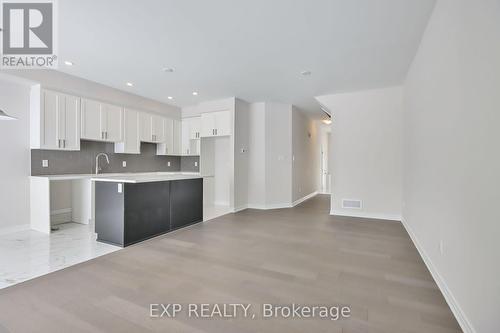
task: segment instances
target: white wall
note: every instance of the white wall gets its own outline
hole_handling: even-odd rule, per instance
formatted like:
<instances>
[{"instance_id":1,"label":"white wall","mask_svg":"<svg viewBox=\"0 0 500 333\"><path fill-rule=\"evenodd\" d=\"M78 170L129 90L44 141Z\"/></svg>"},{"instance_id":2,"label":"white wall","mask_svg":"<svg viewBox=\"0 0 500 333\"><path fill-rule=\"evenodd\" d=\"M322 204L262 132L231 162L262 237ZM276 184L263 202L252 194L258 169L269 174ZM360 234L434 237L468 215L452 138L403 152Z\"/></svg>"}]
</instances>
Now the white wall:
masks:
<instances>
[{"instance_id":1,"label":"white wall","mask_svg":"<svg viewBox=\"0 0 500 333\"><path fill-rule=\"evenodd\" d=\"M302 111L295 107L292 107L292 197L292 201L294 202L306 196L318 191L320 183L320 143L318 133L317 122L305 115Z\"/></svg>"},{"instance_id":2,"label":"white wall","mask_svg":"<svg viewBox=\"0 0 500 333\"><path fill-rule=\"evenodd\" d=\"M497 208L500 201L500 157L499 153L500 133L500 1L439 0L437 4L407 78L405 88L404 141L404 221L427 261L463 327L465 332L500 332L500 212ZM443 242L443 254L440 253L439 241Z\"/></svg>"},{"instance_id":3,"label":"white wall","mask_svg":"<svg viewBox=\"0 0 500 333\"><path fill-rule=\"evenodd\" d=\"M266 134L265 109L265 102L250 104L248 122L249 139L248 154L248 206L253 207L265 207L266 203L266 175L265 171L266 167L266 139L265 132Z\"/></svg>"},{"instance_id":4,"label":"white wall","mask_svg":"<svg viewBox=\"0 0 500 333\"><path fill-rule=\"evenodd\" d=\"M319 102L330 110L333 118L331 140L332 160L332 190L331 205L332 213L336 215L364 216L368 217L400 220L401 216L402 166L401 146L402 110L402 87L391 87L381 89L321 96L317 98ZM342 199L362 199L363 205L362 209L342 209Z\"/></svg>"},{"instance_id":5,"label":"white wall","mask_svg":"<svg viewBox=\"0 0 500 333\"><path fill-rule=\"evenodd\" d=\"M248 205L248 190L249 168L249 159L248 155L249 139L249 112L250 105L244 101L237 99L235 101L234 124L234 208L237 210L244 208Z\"/></svg>"},{"instance_id":6,"label":"white wall","mask_svg":"<svg viewBox=\"0 0 500 333\"><path fill-rule=\"evenodd\" d=\"M113 88L94 82L53 70L5 70L1 72L11 75L30 80L36 83L40 83L43 88L51 89L75 95L99 100L129 107L134 109L153 112L168 116L177 119L181 119L181 109L177 107L156 101Z\"/></svg>"},{"instance_id":7,"label":"white wall","mask_svg":"<svg viewBox=\"0 0 500 333\"><path fill-rule=\"evenodd\" d=\"M276 103L266 103L265 119L266 127L265 125L266 151L265 158L266 164L265 168L266 176L266 205L269 207L278 206L291 205L292 201L292 106L288 104Z\"/></svg>"},{"instance_id":8,"label":"white wall","mask_svg":"<svg viewBox=\"0 0 500 333\"><path fill-rule=\"evenodd\" d=\"M0 77L0 108L10 115L15 117L19 120L13 121L4 121L0 120L0 153L1 157L0 170L0 233L23 228L28 228L29 222L29 185L28 178L30 171L29 126L29 94L30 90L29 86L13 82Z\"/></svg>"}]
</instances>

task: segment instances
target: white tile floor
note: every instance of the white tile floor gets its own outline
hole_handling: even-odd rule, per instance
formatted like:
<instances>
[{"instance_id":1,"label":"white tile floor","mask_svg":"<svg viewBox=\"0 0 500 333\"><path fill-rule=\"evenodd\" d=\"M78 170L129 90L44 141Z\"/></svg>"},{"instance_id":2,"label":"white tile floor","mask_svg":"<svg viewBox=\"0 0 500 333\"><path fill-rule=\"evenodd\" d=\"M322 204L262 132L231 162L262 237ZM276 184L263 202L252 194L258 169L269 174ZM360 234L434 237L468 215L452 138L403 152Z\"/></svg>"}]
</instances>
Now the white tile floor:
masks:
<instances>
[{"instance_id":1,"label":"white tile floor","mask_svg":"<svg viewBox=\"0 0 500 333\"><path fill-rule=\"evenodd\" d=\"M50 236L33 230L29 230L0 235L0 289L55 271L119 250L119 247L97 242L90 226L74 223L59 224L60 230L53 232ZM230 212L229 206L220 206L206 205L204 209L204 222Z\"/></svg>"},{"instance_id":2,"label":"white tile floor","mask_svg":"<svg viewBox=\"0 0 500 333\"><path fill-rule=\"evenodd\" d=\"M119 247L97 242L94 235L89 226L75 223L59 224L60 230L52 233L50 236L36 231L28 230L4 235L0 235L0 288L4 288L63 268L83 262L120 249Z\"/></svg>"}]
</instances>

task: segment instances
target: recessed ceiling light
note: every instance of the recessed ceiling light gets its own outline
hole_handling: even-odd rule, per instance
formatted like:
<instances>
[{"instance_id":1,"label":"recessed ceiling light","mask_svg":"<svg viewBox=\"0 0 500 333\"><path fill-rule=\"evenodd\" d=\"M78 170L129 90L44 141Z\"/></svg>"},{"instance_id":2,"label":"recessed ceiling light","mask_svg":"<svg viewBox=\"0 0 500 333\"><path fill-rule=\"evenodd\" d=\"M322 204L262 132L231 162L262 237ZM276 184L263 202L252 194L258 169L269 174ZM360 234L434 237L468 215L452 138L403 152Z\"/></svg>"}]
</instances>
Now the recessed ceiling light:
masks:
<instances>
[{"instance_id":1,"label":"recessed ceiling light","mask_svg":"<svg viewBox=\"0 0 500 333\"><path fill-rule=\"evenodd\" d=\"M305 71L302 71L300 74L304 76L310 76L312 74L311 71L307 71L309 70Z\"/></svg>"},{"instance_id":2,"label":"recessed ceiling light","mask_svg":"<svg viewBox=\"0 0 500 333\"><path fill-rule=\"evenodd\" d=\"M133 87L133 83L129 82L127 82L126 85L130 87Z\"/></svg>"},{"instance_id":3,"label":"recessed ceiling light","mask_svg":"<svg viewBox=\"0 0 500 333\"><path fill-rule=\"evenodd\" d=\"M197 93L196 91L192 93L193 96L197 96L198 95L198 91Z\"/></svg>"},{"instance_id":4,"label":"recessed ceiling light","mask_svg":"<svg viewBox=\"0 0 500 333\"><path fill-rule=\"evenodd\" d=\"M174 68L166 67L162 69L164 73L165 72L170 73L174 72Z\"/></svg>"},{"instance_id":5,"label":"recessed ceiling light","mask_svg":"<svg viewBox=\"0 0 500 333\"><path fill-rule=\"evenodd\" d=\"M323 123L327 125L330 125L332 122L333 121L329 119L325 119L324 121L323 119Z\"/></svg>"},{"instance_id":6,"label":"recessed ceiling light","mask_svg":"<svg viewBox=\"0 0 500 333\"><path fill-rule=\"evenodd\" d=\"M72 66L75 64L73 62L69 61L64 61L64 64L68 66Z\"/></svg>"},{"instance_id":7,"label":"recessed ceiling light","mask_svg":"<svg viewBox=\"0 0 500 333\"><path fill-rule=\"evenodd\" d=\"M174 98L171 96L166 97L170 100L172 100Z\"/></svg>"}]
</instances>

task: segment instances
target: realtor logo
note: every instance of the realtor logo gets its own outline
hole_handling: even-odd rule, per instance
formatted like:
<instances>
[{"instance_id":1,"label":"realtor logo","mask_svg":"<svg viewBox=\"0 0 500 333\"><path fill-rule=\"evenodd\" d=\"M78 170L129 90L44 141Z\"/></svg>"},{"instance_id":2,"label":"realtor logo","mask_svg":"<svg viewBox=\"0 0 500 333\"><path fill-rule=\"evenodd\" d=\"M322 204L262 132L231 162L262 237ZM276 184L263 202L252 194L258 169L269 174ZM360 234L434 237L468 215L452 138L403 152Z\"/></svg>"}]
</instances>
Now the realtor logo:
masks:
<instances>
[{"instance_id":1,"label":"realtor logo","mask_svg":"<svg viewBox=\"0 0 500 333\"><path fill-rule=\"evenodd\" d=\"M2 51L1 68L23 69L42 68L57 68L57 57L55 53L56 40L55 39L56 34L55 7L55 0L24 2L17 0L4 0L1 4L2 30L1 33L2 43Z\"/></svg>"}]
</instances>

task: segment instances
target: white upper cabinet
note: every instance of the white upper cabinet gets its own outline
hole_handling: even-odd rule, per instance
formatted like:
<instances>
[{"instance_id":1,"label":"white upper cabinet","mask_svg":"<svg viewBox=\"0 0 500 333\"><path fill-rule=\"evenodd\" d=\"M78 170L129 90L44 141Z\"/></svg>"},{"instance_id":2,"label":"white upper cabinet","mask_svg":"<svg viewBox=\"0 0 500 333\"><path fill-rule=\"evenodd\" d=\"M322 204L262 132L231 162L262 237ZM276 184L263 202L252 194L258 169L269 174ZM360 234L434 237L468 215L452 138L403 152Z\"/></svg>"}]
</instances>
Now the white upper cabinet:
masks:
<instances>
[{"instance_id":1,"label":"white upper cabinet","mask_svg":"<svg viewBox=\"0 0 500 333\"><path fill-rule=\"evenodd\" d=\"M216 111L218 112L203 113L201 116L201 136L204 137L227 136L232 134L231 126L232 122L231 113L230 111Z\"/></svg>"},{"instance_id":2,"label":"white upper cabinet","mask_svg":"<svg viewBox=\"0 0 500 333\"><path fill-rule=\"evenodd\" d=\"M231 126L232 124L231 112L229 111L223 111L219 112L215 112L215 131L216 131L215 135L218 136L227 136L232 134Z\"/></svg>"},{"instance_id":3,"label":"white upper cabinet","mask_svg":"<svg viewBox=\"0 0 500 333\"><path fill-rule=\"evenodd\" d=\"M194 117L190 118L186 118L182 120L188 122L189 132L189 138L192 140L200 139L201 135L200 131L201 129L201 117Z\"/></svg>"},{"instance_id":4,"label":"white upper cabinet","mask_svg":"<svg viewBox=\"0 0 500 333\"><path fill-rule=\"evenodd\" d=\"M184 119L181 122L181 154L184 155L190 155L190 122Z\"/></svg>"},{"instance_id":5,"label":"white upper cabinet","mask_svg":"<svg viewBox=\"0 0 500 333\"><path fill-rule=\"evenodd\" d=\"M136 154L140 154L140 149L139 126L139 112L134 110L125 108L123 113L124 119L123 138L123 142L115 143L115 153Z\"/></svg>"},{"instance_id":6,"label":"white upper cabinet","mask_svg":"<svg viewBox=\"0 0 500 333\"><path fill-rule=\"evenodd\" d=\"M105 133L105 140L111 142L119 142L123 141L123 108L118 106L107 104L102 104L101 116L105 124L102 128Z\"/></svg>"},{"instance_id":7,"label":"white upper cabinet","mask_svg":"<svg viewBox=\"0 0 500 333\"><path fill-rule=\"evenodd\" d=\"M182 132L182 125L181 121L177 120L173 120L173 150L172 154L175 155L181 155L182 153L182 136L181 138Z\"/></svg>"},{"instance_id":8,"label":"white upper cabinet","mask_svg":"<svg viewBox=\"0 0 500 333\"><path fill-rule=\"evenodd\" d=\"M201 116L201 136L204 137L210 137L215 136L215 117L213 112L209 113L203 113Z\"/></svg>"},{"instance_id":9,"label":"white upper cabinet","mask_svg":"<svg viewBox=\"0 0 500 333\"><path fill-rule=\"evenodd\" d=\"M173 155L174 153L174 145L173 120L168 118L164 118L163 121L163 126L165 138L164 142L157 145L157 155Z\"/></svg>"},{"instance_id":10,"label":"white upper cabinet","mask_svg":"<svg viewBox=\"0 0 500 333\"><path fill-rule=\"evenodd\" d=\"M141 141L145 142L156 143L163 143L166 139L166 135L164 125L164 119L166 118L160 116L147 113L142 113L140 117L141 121L140 129L141 129L140 135Z\"/></svg>"},{"instance_id":11,"label":"white upper cabinet","mask_svg":"<svg viewBox=\"0 0 500 333\"><path fill-rule=\"evenodd\" d=\"M154 115L152 117L152 132L154 139L155 142L165 142L165 136L164 119L166 119L160 116Z\"/></svg>"},{"instance_id":12,"label":"white upper cabinet","mask_svg":"<svg viewBox=\"0 0 500 333\"><path fill-rule=\"evenodd\" d=\"M81 134L82 139L111 142L123 142L123 108L118 106L113 105L87 99L82 99Z\"/></svg>"},{"instance_id":13,"label":"white upper cabinet","mask_svg":"<svg viewBox=\"0 0 500 333\"><path fill-rule=\"evenodd\" d=\"M80 150L80 98L70 95L43 89L35 93L35 99L38 98L38 104L34 99L32 105L31 116L32 136L30 140L32 148L56 150ZM34 98L33 91L31 98Z\"/></svg>"}]
</instances>

